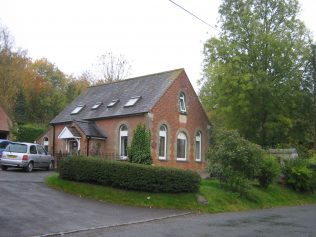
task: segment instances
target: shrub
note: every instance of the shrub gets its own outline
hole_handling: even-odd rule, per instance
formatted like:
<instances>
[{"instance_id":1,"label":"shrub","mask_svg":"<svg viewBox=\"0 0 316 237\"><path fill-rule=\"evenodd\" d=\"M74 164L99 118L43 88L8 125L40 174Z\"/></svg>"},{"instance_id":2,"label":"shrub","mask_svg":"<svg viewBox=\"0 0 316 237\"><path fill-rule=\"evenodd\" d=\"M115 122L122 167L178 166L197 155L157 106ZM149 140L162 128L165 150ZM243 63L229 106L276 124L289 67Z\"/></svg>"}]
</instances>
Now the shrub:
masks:
<instances>
[{"instance_id":1,"label":"shrub","mask_svg":"<svg viewBox=\"0 0 316 237\"><path fill-rule=\"evenodd\" d=\"M219 178L220 182L223 183L234 191L237 191L241 194L246 193L249 186L247 184L249 180L256 178L260 171L263 155L266 153L258 146L250 142L243 138L235 131L224 131L216 135L214 146L213 144L208 155L209 163L209 170L212 176Z\"/></svg>"},{"instance_id":2,"label":"shrub","mask_svg":"<svg viewBox=\"0 0 316 237\"><path fill-rule=\"evenodd\" d=\"M312 157L308 159L308 167L311 168L315 173L316 171L316 155L312 156Z\"/></svg>"},{"instance_id":3,"label":"shrub","mask_svg":"<svg viewBox=\"0 0 316 237\"><path fill-rule=\"evenodd\" d=\"M316 175L314 171L310 168L309 167L308 160L300 158L295 159L286 161L284 166L283 168L283 172L285 176L286 184L290 187L297 191L304 192L312 191L316 190Z\"/></svg>"},{"instance_id":4,"label":"shrub","mask_svg":"<svg viewBox=\"0 0 316 237\"><path fill-rule=\"evenodd\" d=\"M266 155L263 160L259 173L257 177L258 180L261 187L266 188L277 178L280 173L280 167L278 162L275 157L270 155Z\"/></svg>"},{"instance_id":5,"label":"shrub","mask_svg":"<svg viewBox=\"0 0 316 237\"><path fill-rule=\"evenodd\" d=\"M132 163L145 164L149 165L152 164L151 154L150 145L151 137L150 130L146 129L145 125L138 124L134 133L130 148L128 153L129 161Z\"/></svg>"},{"instance_id":6,"label":"shrub","mask_svg":"<svg viewBox=\"0 0 316 237\"><path fill-rule=\"evenodd\" d=\"M18 141L25 142L29 142L33 143L39 136L45 132L47 128L44 126L32 124L26 124L24 125L20 125L13 131L13 135L14 135L16 140Z\"/></svg>"},{"instance_id":7,"label":"shrub","mask_svg":"<svg viewBox=\"0 0 316 237\"><path fill-rule=\"evenodd\" d=\"M187 192L194 192L198 191L201 179L199 175L195 172L187 170L183 170L172 168L158 167L139 164L135 164L126 162L101 160L97 158L78 157L72 156L74 157L68 157L62 160L60 166L60 178L82 182L94 183L124 189L140 191L157 192L168 192L172 193Z\"/></svg>"}]
</instances>

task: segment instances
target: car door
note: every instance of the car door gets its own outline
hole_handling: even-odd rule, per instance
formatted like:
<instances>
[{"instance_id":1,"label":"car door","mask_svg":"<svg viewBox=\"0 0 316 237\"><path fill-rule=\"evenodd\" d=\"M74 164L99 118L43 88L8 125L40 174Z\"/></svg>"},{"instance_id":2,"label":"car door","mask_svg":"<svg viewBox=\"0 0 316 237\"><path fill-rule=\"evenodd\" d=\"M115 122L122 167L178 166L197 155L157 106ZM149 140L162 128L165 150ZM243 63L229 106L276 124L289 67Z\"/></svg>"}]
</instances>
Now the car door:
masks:
<instances>
[{"instance_id":1,"label":"car door","mask_svg":"<svg viewBox=\"0 0 316 237\"><path fill-rule=\"evenodd\" d=\"M50 157L45 150L41 145L37 145L37 149L40 156L40 167L48 167L48 166L50 163L51 162L49 158L50 158Z\"/></svg>"},{"instance_id":2,"label":"car door","mask_svg":"<svg viewBox=\"0 0 316 237\"><path fill-rule=\"evenodd\" d=\"M28 156L30 156L29 160L32 161L33 161L34 168L35 167L40 167L40 155L39 155L37 150L36 145L30 145L30 149L29 153L30 155Z\"/></svg>"}]
</instances>

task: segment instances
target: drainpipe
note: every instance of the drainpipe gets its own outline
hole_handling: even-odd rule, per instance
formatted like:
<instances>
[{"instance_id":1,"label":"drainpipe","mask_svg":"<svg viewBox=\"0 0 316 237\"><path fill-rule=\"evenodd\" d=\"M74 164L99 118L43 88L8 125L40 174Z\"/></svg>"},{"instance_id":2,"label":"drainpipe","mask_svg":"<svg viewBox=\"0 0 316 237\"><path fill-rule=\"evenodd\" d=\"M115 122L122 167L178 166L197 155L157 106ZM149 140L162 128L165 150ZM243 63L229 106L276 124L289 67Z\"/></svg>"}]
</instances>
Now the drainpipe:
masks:
<instances>
[{"instance_id":1,"label":"drainpipe","mask_svg":"<svg viewBox=\"0 0 316 237\"><path fill-rule=\"evenodd\" d=\"M90 141L90 137L87 137L87 146L86 153L88 157L89 155L89 147Z\"/></svg>"},{"instance_id":2,"label":"drainpipe","mask_svg":"<svg viewBox=\"0 0 316 237\"><path fill-rule=\"evenodd\" d=\"M53 154L51 155L55 156L55 125L53 125L53 142L52 140L53 144L53 153L52 151Z\"/></svg>"}]
</instances>

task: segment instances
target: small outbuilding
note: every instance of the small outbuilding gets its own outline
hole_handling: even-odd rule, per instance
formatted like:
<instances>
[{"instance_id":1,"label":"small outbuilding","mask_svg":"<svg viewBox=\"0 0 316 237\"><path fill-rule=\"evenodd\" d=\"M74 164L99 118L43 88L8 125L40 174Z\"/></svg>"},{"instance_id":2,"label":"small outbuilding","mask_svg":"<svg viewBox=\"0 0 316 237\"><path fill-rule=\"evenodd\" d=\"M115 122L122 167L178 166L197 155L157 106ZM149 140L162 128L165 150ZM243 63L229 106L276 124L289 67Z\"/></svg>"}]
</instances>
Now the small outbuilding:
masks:
<instances>
[{"instance_id":1,"label":"small outbuilding","mask_svg":"<svg viewBox=\"0 0 316 237\"><path fill-rule=\"evenodd\" d=\"M0 106L0 139L7 139L9 135L11 127L12 127L12 122L10 118L6 112L3 107Z\"/></svg>"}]
</instances>

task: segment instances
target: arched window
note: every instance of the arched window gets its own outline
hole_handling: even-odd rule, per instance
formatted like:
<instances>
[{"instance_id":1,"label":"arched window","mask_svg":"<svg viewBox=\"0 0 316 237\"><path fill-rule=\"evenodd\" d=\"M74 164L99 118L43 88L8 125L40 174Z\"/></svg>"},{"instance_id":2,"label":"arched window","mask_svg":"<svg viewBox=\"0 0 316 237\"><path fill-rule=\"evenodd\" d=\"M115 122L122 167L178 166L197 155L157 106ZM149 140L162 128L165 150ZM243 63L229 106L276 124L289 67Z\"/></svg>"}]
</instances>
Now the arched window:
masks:
<instances>
[{"instance_id":1,"label":"arched window","mask_svg":"<svg viewBox=\"0 0 316 237\"><path fill-rule=\"evenodd\" d=\"M165 125L161 125L160 127L159 134L159 159L162 160L166 160L167 156L167 127Z\"/></svg>"},{"instance_id":2,"label":"arched window","mask_svg":"<svg viewBox=\"0 0 316 237\"><path fill-rule=\"evenodd\" d=\"M177 137L177 160L186 160L187 156L187 137L185 133L184 132L180 132Z\"/></svg>"},{"instance_id":3,"label":"arched window","mask_svg":"<svg viewBox=\"0 0 316 237\"><path fill-rule=\"evenodd\" d=\"M195 141L195 157L196 161L201 161L202 159L201 152L202 148L201 143L202 145L202 135L200 131L199 130L196 134Z\"/></svg>"},{"instance_id":4,"label":"arched window","mask_svg":"<svg viewBox=\"0 0 316 237\"><path fill-rule=\"evenodd\" d=\"M124 124L120 126L119 133L120 140L119 149L120 159L127 159L127 152L128 136L128 129L126 125Z\"/></svg>"},{"instance_id":5,"label":"arched window","mask_svg":"<svg viewBox=\"0 0 316 237\"><path fill-rule=\"evenodd\" d=\"M179 109L181 113L185 113L187 112L186 105L186 98L184 93L182 92L181 91L179 98Z\"/></svg>"}]
</instances>

